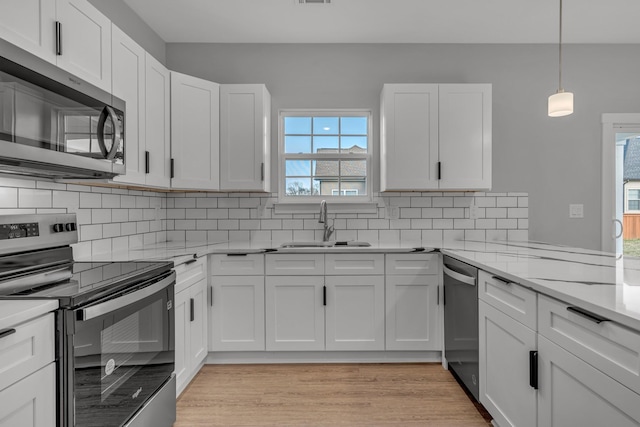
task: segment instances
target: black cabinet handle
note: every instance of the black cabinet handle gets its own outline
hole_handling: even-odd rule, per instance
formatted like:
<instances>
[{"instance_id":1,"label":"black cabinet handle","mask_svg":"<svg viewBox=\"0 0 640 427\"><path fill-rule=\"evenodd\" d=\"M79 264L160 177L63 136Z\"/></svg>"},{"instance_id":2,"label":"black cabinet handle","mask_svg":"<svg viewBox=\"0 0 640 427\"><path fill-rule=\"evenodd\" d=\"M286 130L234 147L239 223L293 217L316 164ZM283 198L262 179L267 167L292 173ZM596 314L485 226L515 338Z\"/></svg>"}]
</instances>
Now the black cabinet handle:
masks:
<instances>
[{"instance_id":1,"label":"black cabinet handle","mask_svg":"<svg viewBox=\"0 0 640 427\"><path fill-rule=\"evenodd\" d=\"M191 259L185 262L184 264L187 265L191 264L196 262L197 260L198 259L194 258L192 259Z\"/></svg>"},{"instance_id":2,"label":"black cabinet handle","mask_svg":"<svg viewBox=\"0 0 640 427\"><path fill-rule=\"evenodd\" d=\"M175 163L173 158L171 158L170 161L170 178L174 178L175 174Z\"/></svg>"},{"instance_id":3,"label":"black cabinet handle","mask_svg":"<svg viewBox=\"0 0 640 427\"><path fill-rule=\"evenodd\" d=\"M265 165L264 163L265 162L261 163L261 181L264 181L265 177Z\"/></svg>"},{"instance_id":4,"label":"black cabinet handle","mask_svg":"<svg viewBox=\"0 0 640 427\"><path fill-rule=\"evenodd\" d=\"M538 388L538 351L529 351L529 359L530 367L529 371L530 381L530 386L537 390Z\"/></svg>"},{"instance_id":5,"label":"black cabinet handle","mask_svg":"<svg viewBox=\"0 0 640 427\"><path fill-rule=\"evenodd\" d=\"M502 278L498 276L492 276L492 279L496 280L506 285L511 285L512 283L512 282L506 279Z\"/></svg>"},{"instance_id":6,"label":"black cabinet handle","mask_svg":"<svg viewBox=\"0 0 640 427\"><path fill-rule=\"evenodd\" d=\"M62 55L62 51L61 26L61 22L56 20L55 25L55 38L56 36L55 45L56 53L57 57Z\"/></svg>"},{"instance_id":7,"label":"black cabinet handle","mask_svg":"<svg viewBox=\"0 0 640 427\"><path fill-rule=\"evenodd\" d=\"M246 256L249 254L245 253L229 253L225 255L229 257L239 257Z\"/></svg>"},{"instance_id":8,"label":"black cabinet handle","mask_svg":"<svg viewBox=\"0 0 640 427\"><path fill-rule=\"evenodd\" d=\"M439 305L440 295L440 289L438 285L437 290L437 305Z\"/></svg>"},{"instance_id":9,"label":"black cabinet handle","mask_svg":"<svg viewBox=\"0 0 640 427\"><path fill-rule=\"evenodd\" d=\"M578 307L568 306L567 311L574 313L580 316L597 324L607 321L609 321L609 319L603 317L590 312Z\"/></svg>"},{"instance_id":10,"label":"black cabinet handle","mask_svg":"<svg viewBox=\"0 0 640 427\"><path fill-rule=\"evenodd\" d=\"M327 304L327 290L326 286L323 286L323 306L326 306Z\"/></svg>"},{"instance_id":11,"label":"black cabinet handle","mask_svg":"<svg viewBox=\"0 0 640 427\"><path fill-rule=\"evenodd\" d=\"M195 301L192 297L190 300L190 320L192 323L195 319Z\"/></svg>"},{"instance_id":12,"label":"black cabinet handle","mask_svg":"<svg viewBox=\"0 0 640 427\"><path fill-rule=\"evenodd\" d=\"M150 173L150 153L149 151L145 151L145 173L148 174Z\"/></svg>"},{"instance_id":13,"label":"black cabinet handle","mask_svg":"<svg viewBox=\"0 0 640 427\"><path fill-rule=\"evenodd\" d=\"M213 307L213 286L209 286L209 302L211 307Z\"/></svg>"},{"instance_id":14,"label":"black cabinet handle","mask_svg":"<svg viewBox=\"0 0 640 427\"><path fill-rule=\"evenodd\" d=\"M5 329L1 331L0 332L0 339L11 335L15 333L16 333L16 329L10 328L12 329Z\"/></svg>"},{"instance_id":15,"label":"black cabinet handle","mask_svg":"<svg viewBox=\"0 0 640 427\"><path fill-rule=\"evenodd\" d=\"M441 164L440 160L437 164L437 179L440 180L441 178L442 166L441 168Z\"/></svg>"}]
</instances>

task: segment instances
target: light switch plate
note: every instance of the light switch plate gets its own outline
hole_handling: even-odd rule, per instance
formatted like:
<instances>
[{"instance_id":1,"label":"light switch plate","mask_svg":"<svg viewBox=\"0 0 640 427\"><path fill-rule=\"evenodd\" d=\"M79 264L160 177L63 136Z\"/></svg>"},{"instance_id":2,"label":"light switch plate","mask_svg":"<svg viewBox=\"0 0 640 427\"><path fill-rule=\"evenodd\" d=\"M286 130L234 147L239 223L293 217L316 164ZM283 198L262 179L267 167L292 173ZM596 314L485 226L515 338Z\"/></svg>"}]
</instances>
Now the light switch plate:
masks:
<instances>
[{"instance_id":1,"label":"light switch plate","mask_svg":"<svg viewBox=\"0 0 640 427\"><path fill-rule=\"evenodd\" d=\"M584 208L583 204L570 204L569 207L569 217L572 218L583 218L584 216Z\"/></svg>"}]
</instances>

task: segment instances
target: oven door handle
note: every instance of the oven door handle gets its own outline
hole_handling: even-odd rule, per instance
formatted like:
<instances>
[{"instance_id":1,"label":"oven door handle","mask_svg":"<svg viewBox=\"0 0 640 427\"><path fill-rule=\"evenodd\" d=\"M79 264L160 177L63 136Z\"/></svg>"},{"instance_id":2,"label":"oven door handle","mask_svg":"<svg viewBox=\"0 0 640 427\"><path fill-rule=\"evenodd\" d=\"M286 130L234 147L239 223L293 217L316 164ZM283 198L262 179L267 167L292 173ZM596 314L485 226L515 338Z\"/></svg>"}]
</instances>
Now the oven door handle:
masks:
<instances>
[{"instance_id":1,"label":"oven door handle","mask_svg":"<svg viewBox=\"0 0 640 427\"><path fill-rule=\"evenodd\" d=\"M161 280L132 293L126 294L119 297L102 302L92 306L77 310L77 315L76 319L79 321L85 321L93 319L117 310L126 306L142 300L160 291L175 282L176 274L173 270L170 275Z\"/></svg>"}]
</instances>

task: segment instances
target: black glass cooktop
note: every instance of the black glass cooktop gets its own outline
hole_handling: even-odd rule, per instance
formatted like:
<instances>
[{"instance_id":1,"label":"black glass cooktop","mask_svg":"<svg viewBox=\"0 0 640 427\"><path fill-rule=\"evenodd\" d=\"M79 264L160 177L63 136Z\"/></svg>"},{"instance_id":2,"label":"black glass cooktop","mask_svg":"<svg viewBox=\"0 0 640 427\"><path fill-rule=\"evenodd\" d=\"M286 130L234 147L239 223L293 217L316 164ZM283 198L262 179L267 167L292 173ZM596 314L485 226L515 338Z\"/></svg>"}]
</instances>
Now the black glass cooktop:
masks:
<instances>
[{"instance_id":1,"label":"black glass cooktop","mask_svg":"<svg viewBox=\"0 0 640 427\"><path fill-rule=\"evenodd\" d=\"M75 262L42 272L25 274L18 277L13 277L4 284L0 281L0 298L58 299L61 307L73 307L101 299L117 292L125 291L130 287L143 285L145 281L155 281L158 277L168 274L173 266L171 261L132 261L130 262ZM45 276L49 280L36 280L37 276Z\"/></svg>"}]
</instances>

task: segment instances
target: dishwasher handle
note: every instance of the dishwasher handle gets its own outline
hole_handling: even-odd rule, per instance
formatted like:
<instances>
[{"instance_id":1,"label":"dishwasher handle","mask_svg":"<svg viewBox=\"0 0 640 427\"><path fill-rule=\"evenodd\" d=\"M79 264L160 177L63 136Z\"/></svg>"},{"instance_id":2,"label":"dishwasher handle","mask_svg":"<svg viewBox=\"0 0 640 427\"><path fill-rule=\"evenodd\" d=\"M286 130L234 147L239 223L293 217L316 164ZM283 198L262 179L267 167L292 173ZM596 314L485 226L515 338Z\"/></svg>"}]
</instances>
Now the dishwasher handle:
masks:
<instances>
[{"instance_id":1,"label":"dishwasher handle","mask_svg":"<svg viewBox=\"0 0 640 427\"><path fill-rule=\"evenodd\" d=\"M445 265L443 265L443 271L445 275L450 277L462 283L472 286L476 286L476 278L472 276L464 275L466 274L459 273L449 268Z\"/></svg>"}]
</instances>

